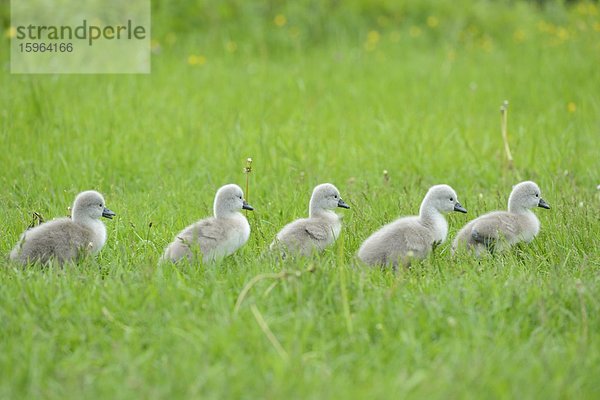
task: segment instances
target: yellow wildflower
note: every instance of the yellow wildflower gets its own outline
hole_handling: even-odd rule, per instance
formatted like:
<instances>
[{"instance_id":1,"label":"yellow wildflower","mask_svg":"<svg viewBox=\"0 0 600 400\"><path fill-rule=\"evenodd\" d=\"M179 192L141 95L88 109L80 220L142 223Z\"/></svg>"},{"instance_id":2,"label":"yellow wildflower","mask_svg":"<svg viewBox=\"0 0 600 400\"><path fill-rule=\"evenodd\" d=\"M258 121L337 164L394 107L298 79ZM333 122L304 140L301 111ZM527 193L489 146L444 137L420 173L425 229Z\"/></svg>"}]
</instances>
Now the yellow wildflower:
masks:
<instances>
[{"instance_id":1,"label":"yellow wildflower","mask_svg":"<svg viewBox=\"0 0 600 400\"><path fill-rule=\"evenodd\" d=\"M367 42L371 43L376 44L378 43L380 39L380 35L378 31L372 30L373 31L369 31L367 37Z\"/></svg>"},{"instance_id":2,"label":"yellow wildflower","mask_svg":"<svg viewBox=\"0 0 600 400\"><path fill-rule=\"evenodd\" d=\"M480 43L481 48L486 52L491 52L493 49L493 42L491 38L487 35L485 35L485 36L481 38Z\"/></svg>"},{"instance_id":3,"label":"yellow wildflower","mask_svg":"<svg viewBox=\"0 0 600 400\"><path fill-rule=\"evenodd\" d=\"M225 46L226 50L230 53L234 53L237 49L237 44L233 41L228 41Z\"/></svg>"},{"instance_id":4,"label":"yellow wildflower","mask_svg":"<svg viewBox=\"0 0 600 400\"><path fill-rule=\"evenodd\" d=\"M598 11L597 7L594 3L590 3L582 2L578 4L576 9L579 14L584 15L594 16L597 15Z\"/></svg>"},{"instance_id":5,"label":"yellow wildflower","mask_svg":"<svg viewBox=\"0 0 600 400\"><path fill-rule=\"evenodd\" d=\"M524 41L526 37L525 32L521 29L516 29L513 34L513 38L515 42L520 43Z\"/></svg>"},{"instance_id":6,"label":"yellow wildflower","mask_svg":"<svg viewBox=\"0 0 600 400\"><path fill-rule=\"evenodd\" d=\"M380 35L378 31L374 30L368 32L366 41L365 41L364 45L364 49L367 51L372 51L376 49L377 45L380 40Z\"/></svg>"},{"instance_id":7,"label":"yellow wildflower","mask_svg":"<svg viewBox=\"0 0 600 400\"><path fill-rule=\"evenodd\" d=\"M206 57L202 55L190 55L188 58L188 64L193 65L199 65L201 66L205 64L206 62Z\"/></svg>"},{"instance_id":8,"label":"yellow wildflower","mask_svg":"<svg viewBox=\"0 0 600 400\"><path fill-rule=\"evenodd\" d=\"M417 37L421 35L422 31L418 26L411 26L409 30L409 33L411 37Z\"/></svg>"},{"instance_id":9,"label":"yellow wildflower","mask_svg":"<svg viewBox=\"0 0 600 400\"><path fill-rule=\"evenodd\" d=\"M570 36L569 32L566 28L562 27L559 27L557 33L558 38L562 41L565 41L570 38L568 37Z\"/></svg>"},{"instance_id":10,"label":"yellow wildflower","mask_svg":"<svg viewBox=\"0 0 600 400\"><path fill-rule=\"evenodd\" d=\"M284 15L280 14L279 14L275 16L274 21L275 25L279 27L283 27L287 23L287 19Z\"/></svg>"},{"instance_id":11,"label":"yellow wildflower","mask_svg":"<svg viewBox=\"0 0 600 400\"><path fill-rule=\"evenodd\" d=\"M5 33L5 37L8 38L14 38L16 35L17 31L15 27L12 26L7 29L6 29Z\"/></svg>"},{"instance_id":12,"label":"yellow wildflower","mask_svg":"<svg viewBox=\"0 0 600 400\"><path fill-rule=\"evenodd\" d=\"M435 16L429 16L427 19L427 24L431 29L436 28L439 24L439 19Z\"/></svg>"}]
</instances>

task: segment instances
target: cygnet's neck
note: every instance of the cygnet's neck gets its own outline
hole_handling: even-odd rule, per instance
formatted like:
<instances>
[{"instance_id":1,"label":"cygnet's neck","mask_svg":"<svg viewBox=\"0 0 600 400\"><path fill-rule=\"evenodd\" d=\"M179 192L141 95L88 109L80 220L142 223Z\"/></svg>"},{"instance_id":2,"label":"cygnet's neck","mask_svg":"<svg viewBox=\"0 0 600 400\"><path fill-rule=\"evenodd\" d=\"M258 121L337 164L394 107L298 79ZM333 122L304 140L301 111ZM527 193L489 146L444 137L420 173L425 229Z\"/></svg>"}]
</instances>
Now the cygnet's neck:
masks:
<instances>
[{"instance_id":1,"label":"cygnet's neck","mask_svg":"<svg viewBox=\"0 0 600 400\"><path fill-rule=\"evenodd\" d=\"M77 210L78 209L74 209L72 215L72 221L80 225L93 228L99 224L103 225L103 223L97 218L93 218L86 214Z\"/></svg>"},{"instance_id":2,"label":"cygnet's neck","mask_svg":"<svg viewBox=\"0 0 600 400\"><path fill-rule=\"evenodd\" d=\"M419 217L422 222L427 225L431 225L435 222L439 221L440 217L445 220L442 213L438 209L434 207L425 200L421 205L419 213Z\"/></svg>"},{"instance_id":3,"label":"cygnet's neck","mask_svg":"<svg viewBox=\"0 0 600 400\"><path fill-rule=\"evenodd\" d=\"M309 209L309 218L321 218L325 217L326 218L337 217L337 215L334 211L322 208L315 205L311 203Z\"/></svg>"},{"instance_id":4,"label":"cygnet's neck","mask_svg":"<svg viewBox=\"0 0 600 400\"><path fill-rule=\"evenodd\" d=\"M531 212L528 208L522 205L517 201L511 197L512 198L509 198L508 206L508 210L510 213L525 214Z\"/></svg>"},{"instance_id":5,"label":"cygnet's neck","mask_svg":"<svg viewBox=\"0 0 600 400\"><path fill-rule=\"evenodd\" d=\"M235 210L227 209L226 207L215 204L214 209L214 214L215 218L232 218L242 214L239 211Z\"/></svg>"},{"instance_id":6,"label":"cygnet's neck","mask_svg":"<svg viewBox=\"0 0 600 400\"><path fill-rule=\"evenodd\" d=\"M419 219L421 223L426 227L430 229L433 235L435 241L442 242L446 239L447 234L448 230L448 224L445 218L441 212L436 208L431 205L426 201L424 201L421 206L419 215Z\"/></svg>"}]
</instances>

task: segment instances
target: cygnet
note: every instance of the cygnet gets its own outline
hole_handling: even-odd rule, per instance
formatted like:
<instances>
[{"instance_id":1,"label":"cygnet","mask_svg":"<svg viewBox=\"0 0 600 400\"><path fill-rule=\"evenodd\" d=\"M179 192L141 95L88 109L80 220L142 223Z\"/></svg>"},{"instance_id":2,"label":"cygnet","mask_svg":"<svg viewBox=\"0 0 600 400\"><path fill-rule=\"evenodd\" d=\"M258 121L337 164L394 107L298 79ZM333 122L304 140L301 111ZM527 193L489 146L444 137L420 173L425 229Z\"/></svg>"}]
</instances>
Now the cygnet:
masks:
<instances>
[{"instance_id":1,"label":"cygnet","mask_svg":"<svg viewBox=\"0 0 600 400\"><path fill-rule=\"evenodd\" d=\"M276 236L275 240L269 248L280 250L283 257L287 254L301 256L308 256L321 251L333 244L340 234L342 226L340 217L333 211L338 207L347 209L351 207L343 201L337 188L329 183L319 184L314 188L309 205L309 217L296 220L286 225Z\"/></svg>"},{"instance_id":2,"label":"cygnet","mask_svg":"<svg viewBox=\"0 0 600 400\"><path fill-rule=\"evenodd\" d=\"M530 209L536 207L550 209L549 205L542 199L540 190L536 182L526 181L515 185L509 197L508 204L508 211L497 211L486 214L475 219L466 224L458 233L453 243L452 249L454 253L460 246L464 246L479 256L488 251L493 252L501 251L521 241L530 242L539 233L540 223L537 217Z\"/></svg>"},{"instance_id":3,"label":"cygnet","mask_svg":"<svg viewBox=\"0 0 600 400\"><path fill-rule=\"evenodd\" d=\"M25 231L17 244L10 254L10 259L21 264L25 264L38 262L44 264L54 259L60 264L72 261L76 261L88 254L95 254L103 247L106 241L106 227L99 218L103 217L111 219L117 214L105 207L105 201L102 195L95 191L84 191L77 196L72 206L72 218L58 218Z\"/></svg>"},{"instance_id":4,"label":"cygnet","mask_svg":"<svg viewBox=\"0 0 600 400\"><path fill-rule=\"evenodd\" d=\"M440 244L446 240L448 229L448 224L443 214L451 211L468 212L458 201L456 192L449 185L437 185L430 188L423 200L420 207L419 216L404 217L386 225L366 239L359 249L358 254L359 259L370 266L379 266L392 265L395 270L399 264L406 266L410 265L411 261L425 258L430 252L434 245Z\"/></svg>"},{"instance_id":5,"label":"cygnet","mask_svg":"<svg viewBox=\"0 0 600 400\"><path fill-rule=\"evenodd\" d=\"M166 249L160 261L177 262L184 258L192 261L195 254L199 253L202 257L204 263L212 262L232 254L248 241L250 233L250 226L245 216L239 211L244 210L254 210L244 199L242 189L233 183L222 187L217 191L214 201L214 217L203 219L189 226L179 233L174 240Z\"/></svg>"}]
</instances>

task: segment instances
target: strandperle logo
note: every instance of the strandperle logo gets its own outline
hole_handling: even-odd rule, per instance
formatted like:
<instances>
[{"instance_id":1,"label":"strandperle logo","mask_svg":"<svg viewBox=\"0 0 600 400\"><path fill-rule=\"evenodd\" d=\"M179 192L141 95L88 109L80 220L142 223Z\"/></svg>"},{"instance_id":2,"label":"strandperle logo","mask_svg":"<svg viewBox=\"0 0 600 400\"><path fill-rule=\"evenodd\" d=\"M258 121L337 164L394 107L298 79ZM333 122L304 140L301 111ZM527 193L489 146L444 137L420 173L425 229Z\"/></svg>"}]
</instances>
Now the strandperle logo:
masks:
<instances>
[{"instance_id":1,"label":"strandperle logo","mask_svg":"<svg viewBox=\"0 0 600 400\"><path fill-rule=\"evenodd\" d=\"M83 20L81 25L75 27L69 26L50 26L40 25L16 26L16 38L19 40L31 39L32 40L50 40L54 41L59 40L63 41L66 40L78 39L87 40L89 46L93 45L94 41L101 39L112 40L141 40L146 38L146 27L134 24L129 19L125 25L110 26L112 25L100 26L89 24L87 20Z\"/></svg>"},{"instance_id":2,"label":"strandperle logo","mask_svg":"<svg viewBox=\"0 0 600 400\"><path fill-rule=\"evenodd\" d=\"M11 37L11 73L56 73L60 74L83 73L150 73L150 0L21 0L11 0L11 31L15 33Z\"/></svg>"}]
</instances>

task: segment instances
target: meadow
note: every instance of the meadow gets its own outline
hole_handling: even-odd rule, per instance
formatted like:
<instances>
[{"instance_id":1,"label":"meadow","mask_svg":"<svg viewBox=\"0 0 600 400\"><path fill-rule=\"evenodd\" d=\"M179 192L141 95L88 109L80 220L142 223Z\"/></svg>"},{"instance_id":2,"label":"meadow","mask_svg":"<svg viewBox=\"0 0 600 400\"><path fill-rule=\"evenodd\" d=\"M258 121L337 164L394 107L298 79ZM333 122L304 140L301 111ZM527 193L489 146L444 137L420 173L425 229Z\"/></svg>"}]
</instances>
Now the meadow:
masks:
<instances>
[{"instance_id":1,"label":"meadow","mask_svg":"<svg viewBox=\"0 0 600 400\"><path fill-rule=\"evenodd\" d=\"M0 399L142 398L597 398L600 388L600 148L600 8L597 3L429 2L352 1L334 10L315 6L334 2L257 2L247 14L237 10L250 2L227 1L211 14L201 0L176 10L166 2L154 3L151 75L10 75L8 54L10 30L4 17L0 57L0 186L0 372ZM101 191L117 217L107 223L108 242L97 258L63 268L17 268L4 259L36 212L46 219L66 215L77 192L89 189ZM364 267L354 257L361 242L377 228L399 216L415 214L428 187L439 182L452 185L469 214L448 214L449 239L426 260L397 273ZM246 158L253 158L247 198L256 210L248 215L252 231L249 242L239 252L213 265L156 265L162 250L184 226L211 213L215 191L226 182L246 187ZM524 179L536 180L552 210L536 210L542 229L535 241L503 254L476 260L466 254L450 257L450 241L469 219L494 209L504 209L512 185ZM352 209L339 211L344 215L342 237L318 258L280 261L266 251L276 232L288 221L306 215L311 189L322 181L334 183ZM508 133L515 167L507 166L500 129L499 106L509 100ZM205 16L197 27L189 15Z\"/></svg>"}]
</instances>

